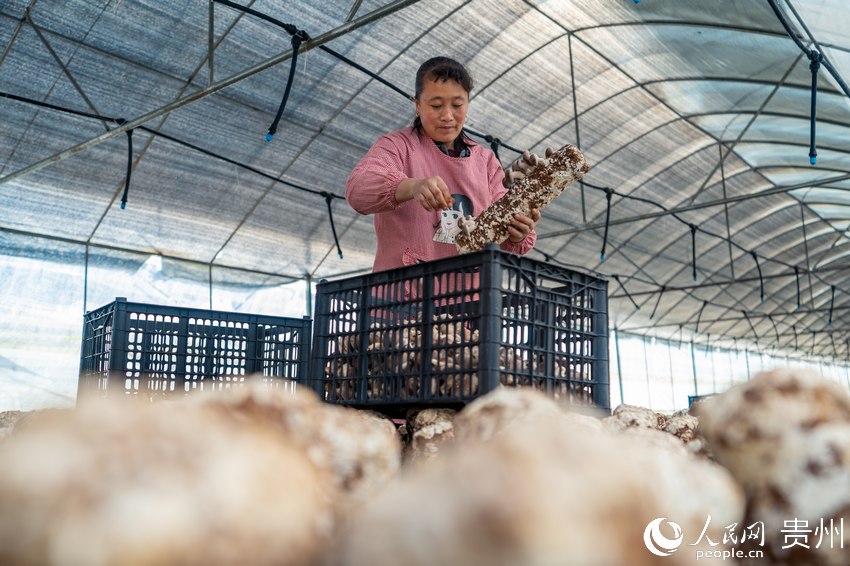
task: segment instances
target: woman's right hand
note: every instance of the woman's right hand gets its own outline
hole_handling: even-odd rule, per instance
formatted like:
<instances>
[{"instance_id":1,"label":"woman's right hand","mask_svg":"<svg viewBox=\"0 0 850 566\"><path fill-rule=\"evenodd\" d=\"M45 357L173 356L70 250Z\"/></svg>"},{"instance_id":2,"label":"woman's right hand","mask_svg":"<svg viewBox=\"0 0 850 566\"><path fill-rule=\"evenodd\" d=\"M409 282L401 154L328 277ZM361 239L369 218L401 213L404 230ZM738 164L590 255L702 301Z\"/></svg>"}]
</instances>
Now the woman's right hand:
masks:
<instances>
[{"instance_id":1,"label":"woman's right hand","mask_svg":"<svg viewBox=\"0 0 850 566\"><path fill-rule=\"evenodd\" d=\"M431 211L446 210L452 206L453 200L446 184L441 177L437 176L419 179L411 178L405 179L398 185L395 196L397 202L404 202L410 200L415 200L427 211Z\"/></svg>"}]
</instances>

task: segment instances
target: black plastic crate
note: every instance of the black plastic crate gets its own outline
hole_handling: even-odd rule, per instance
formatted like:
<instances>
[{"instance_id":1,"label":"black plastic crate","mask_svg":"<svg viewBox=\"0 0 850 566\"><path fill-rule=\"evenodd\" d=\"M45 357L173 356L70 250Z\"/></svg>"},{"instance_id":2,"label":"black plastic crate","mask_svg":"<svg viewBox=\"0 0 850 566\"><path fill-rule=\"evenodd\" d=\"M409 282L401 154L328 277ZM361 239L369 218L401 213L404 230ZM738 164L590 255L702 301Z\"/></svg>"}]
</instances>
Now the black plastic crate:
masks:
<instances>
[{"instance_id":1,"label":"black plastic crate","mask_svg":"<svg viewBox=\"0 0 850 566\"><path fill-rule=\"evenodd\" d=\"M609 410L607 280L500 251L495 245L480 252L334 281L322 281L317 287L311 366L311 385L326 401L396 413L415 406L460 406L502 384L534 387L559 399L588 402Z\"/></svg>"},{"instance_id":2,"label":"black plastic crate","mask_svg":"<svg viewBox=\"0 0 850 566\"><path fill-rule=\"evenodd\" d=\"M163 306L128 302L122 297L114 302L86 313L84 319L78 392L78 398L94 395L104 396L131 395L152 399L186 394L195 390L216 390L242 383L254 374L274 387L303 379L308 375L311 326L309 316L301 319Z\"/></svg>"}]
</instances>

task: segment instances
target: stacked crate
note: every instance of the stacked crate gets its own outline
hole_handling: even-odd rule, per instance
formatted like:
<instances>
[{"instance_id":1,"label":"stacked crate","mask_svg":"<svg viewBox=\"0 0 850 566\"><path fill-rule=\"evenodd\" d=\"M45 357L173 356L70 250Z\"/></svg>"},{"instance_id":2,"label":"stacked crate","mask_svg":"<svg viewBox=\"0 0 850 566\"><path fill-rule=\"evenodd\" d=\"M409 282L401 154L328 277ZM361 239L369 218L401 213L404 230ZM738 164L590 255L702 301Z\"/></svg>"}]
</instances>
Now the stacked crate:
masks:
<instances>
[{"instance_id":1,"label":"stacked crate","mask_svg":"<svg viewBox=\"0 0 850 566\"><path fill-rule=\"evenodd\" d=\"M313 388L328 402L398 413L412 407L462 405L500 385L531 386L559 399L590 403L609 409L608 355L607 280L507 253L492 246L480 252L334 281L322 281L317 287L310 375Z\"/></svg>"},{"instance_id":2,"label":"stacked crate","mask_svg":"<svg viewBox=\"0 0 850 566\"><path fill-rule=\"evenodd\" d=\"M128 395L152 399L184 394L197 390L215 390L242 383L252 374L274 386L307 379L311 325L309 317L299 319L134 303L118 297L115 302L86 313L84 319L78 398L93 395L103 396Z\"/></svg>"}]
</instances>

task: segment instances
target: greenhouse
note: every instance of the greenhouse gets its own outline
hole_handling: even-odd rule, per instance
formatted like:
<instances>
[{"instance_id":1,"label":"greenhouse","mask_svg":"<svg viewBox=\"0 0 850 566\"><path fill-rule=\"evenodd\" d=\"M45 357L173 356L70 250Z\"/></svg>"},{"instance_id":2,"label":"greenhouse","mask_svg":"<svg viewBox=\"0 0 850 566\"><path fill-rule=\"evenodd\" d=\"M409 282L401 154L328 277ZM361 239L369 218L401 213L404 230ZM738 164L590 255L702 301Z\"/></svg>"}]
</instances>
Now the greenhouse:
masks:
<instances>
[{"instance_id":1,"label":"greenhouse","mask_svg":"<svg viewBox=\"0 0 850 566\"><path fill-rule=\"evenodd\" d=\"M0 0L0 416L0 449L24 462L0 480L0 509L28 509L29 532L0 512L1 563L512 564L688 564L704 558L750 564L848 564L842 520L850 513L850 287L850 7L840 0L185 0ZM144 482L105 495L85 485L82 469L49 460L58 444L87 462L117 461L106 479L127 475L162 456L166 463ZM266 493L225 489L214 496L164 469L214 482L213 470L230 470L237 483L266 486L262 460L272 468L290 463L299 492L271 482ZM14 483L27 476L37 485L89 494L95 509L60 508ZM450 481L454 468L488 477L456 499L428 482ZM234 526L223 516L261 508L259 523L290 525L282 539L274 529ZM642 479L616 477L619 458L668 482L663 494ZM386 526L403 523L439 538L439 550ZM494 499L515 482L566 486L547 501L530 485ZM634 525L606 522L629 496ZM674 450L665 440L640 438L645 428L679 437ZM169 446L148 446L137 433L146 426ZM543 432L513 413L526 410L546 421ZM550 532L552 522L566 521L575 538ZM203 429L220 435L222 445L196 441ZM453 517L445 522L426 512L433 503ZM172 454L195 453L186 472ZM75 423L49 428L54 411ZM416 467L406 490L397 471ZM582 493L574 483L614 486ZM513 454L530 468L506 463L499 455ZM570 463L583 456L600 474ZM103 544L80 544L98 530ZM67 470L68 480L38 474ZM271 430L286 440L266 446ZM155 518L156 529L129 516ZM204 541L223 532L219 548ZM213 508L203 520L191 508ZM266 504L292 497L290 507Z\"/></svg>"}]
</instances>

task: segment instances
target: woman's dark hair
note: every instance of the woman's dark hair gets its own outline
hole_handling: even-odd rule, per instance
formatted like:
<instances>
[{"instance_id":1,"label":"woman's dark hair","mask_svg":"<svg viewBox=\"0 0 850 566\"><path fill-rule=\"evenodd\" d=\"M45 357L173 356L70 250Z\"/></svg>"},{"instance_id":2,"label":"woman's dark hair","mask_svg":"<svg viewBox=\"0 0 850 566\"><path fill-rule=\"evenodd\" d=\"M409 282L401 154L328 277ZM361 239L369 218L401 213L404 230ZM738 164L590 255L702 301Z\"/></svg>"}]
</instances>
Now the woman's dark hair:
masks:
<instances>
[{"instance_id":1,"label":"woman's dark hair","mask_svg":"<svg viewBox=\"0 0 850 566\"><path fill-rule=\"evenodd\" d=\"M452 80L461 85L469 95L473 87L473 80L471 75L467 69L459 62L448 57L438 56L430 59L421 64L416 74L414 99L418 99L422 92L426 81L441 81ZM412 127L418 132L422 134L422 125L419 116L416 116Z\"/></svg>"}]
</instances>

